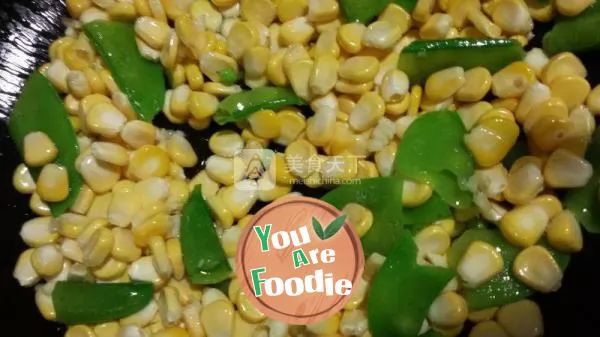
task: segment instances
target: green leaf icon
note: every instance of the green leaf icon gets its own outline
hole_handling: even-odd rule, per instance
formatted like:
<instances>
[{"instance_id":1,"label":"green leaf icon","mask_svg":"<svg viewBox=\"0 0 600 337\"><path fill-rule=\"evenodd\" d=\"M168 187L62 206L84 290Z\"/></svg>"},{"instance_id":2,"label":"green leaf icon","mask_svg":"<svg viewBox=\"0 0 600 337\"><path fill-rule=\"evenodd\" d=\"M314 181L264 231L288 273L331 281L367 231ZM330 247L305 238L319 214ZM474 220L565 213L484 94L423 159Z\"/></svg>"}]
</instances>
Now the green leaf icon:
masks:
<instances>
[{"instance_id":1,"label":"green leaf icon","mask_svg":"<svg viewBox=\"0 0 600 337\"><path fill-rule=\"evenodd\" d=\"M325 234L321 225L319 221L314 217L312 217L312 225L314 230L317 235L321 240L325 240Z\"/></svg>"},{"instance_id":2,"label":"green leaf icon","mask_svg":"<svg viewBox=\"0 0 600 337\"><path fill-rule=\"evenodd\" d=\"M332 237L342 228L344 223L347 216L345 214L335 219L329 224L325 230L323 230L323 227L315 217L312 218L312 225L314 230L317 235L321 240L325 240Z\"/></svg>"},{"instance_id":3,"label":"green leaf icon","mask_svg":"<svg viewBox=\"0 0 600 337\"><path fill-rule=\"evenodd\" d=\"M344 214L335 219L329 224L325 230L325 239L327 239L333 236L341 229L344 224L345 220L347 216L348 215Z\"/></svg>"}]
</instances>

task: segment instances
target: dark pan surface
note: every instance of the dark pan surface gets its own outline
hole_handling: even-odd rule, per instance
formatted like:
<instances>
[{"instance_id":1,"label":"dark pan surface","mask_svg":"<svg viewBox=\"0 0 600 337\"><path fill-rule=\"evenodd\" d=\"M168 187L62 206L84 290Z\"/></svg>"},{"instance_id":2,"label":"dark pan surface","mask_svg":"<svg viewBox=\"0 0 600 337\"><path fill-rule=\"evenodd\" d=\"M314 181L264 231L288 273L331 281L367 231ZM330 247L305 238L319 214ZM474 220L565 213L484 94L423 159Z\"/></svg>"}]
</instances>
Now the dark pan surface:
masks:
<instances>
[{"instance_id":1,"label":"dark pan surface","mask_svg":"<svg viewBox=\"0 0 600 337\"><path fill-rule=\"evenodd\" d=\"M5 122L26 76L47 58L47 47L52 40L63 33L64 0L0 0L0 121L0 198L0 297L0 337L63 337L64 327L44 320L34 305L34 290L21 288L12 276L13 267L20 252L26 248L18 234L22 223L33 216L28 210L28 198L19 194L12 188L11 179L13 170L20 161L9 137ZM588 336L600 336L598 326L600 318L600 236L587 236L584 251L574 256L565 276L563 287L555 294L540 296L536 298L544 313L546 336L555 337ZM599 53L581 56L590 73L590 80L593 85L600 83L600 65L598 61ZM186 128L200 156L207 153L206 139L209 132L192 132ZM158 118L160 124L167 125L164 119ZM543 30L548 27L539 27Z\"/></svg>"}]
</instances>

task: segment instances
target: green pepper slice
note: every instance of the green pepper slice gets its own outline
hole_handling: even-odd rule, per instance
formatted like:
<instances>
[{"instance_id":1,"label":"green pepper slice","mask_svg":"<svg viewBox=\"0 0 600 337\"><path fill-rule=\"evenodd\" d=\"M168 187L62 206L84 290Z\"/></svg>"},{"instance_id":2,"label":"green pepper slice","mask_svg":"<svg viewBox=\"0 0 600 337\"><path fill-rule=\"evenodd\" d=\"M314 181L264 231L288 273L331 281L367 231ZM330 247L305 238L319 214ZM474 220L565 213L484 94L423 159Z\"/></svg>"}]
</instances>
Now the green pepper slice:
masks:
<instances>
[{"instance_id":1,"label":"green pepper slice","mask_svg":"<svg viewBox=\"0 0 600 337\"><path fill-rule=\"evenodd\" d=\"M600 6L594 5L578 16L569 18L565 17L555 23L551 30L544 35L542 42L543 49L550 55L568 51L573 52L581 52L593 50L597 50L600 46L600 35L597 34L597 28L600 23Z\"/></svg>"},{"instance_id":2,"label":"green pepper slice","mask_svg":"<svg viewBox=\"0 0 600 337\"><path fill-rule=\"evenodd\" d=\"M406 73L412 83L423 83L432 73L454 66L460 66L466 70L480 66L487 68L490 72L494 73L511 63L524 58L525 52L516 40L508 39L482 39L458 38L443 40L418 40L413 42L401 51L398 63L398 68Z\"/></svg>"},{"instance_id":3,"label":"green pepper slice","mask_svg":"<svg viewBox=\"0 0 600 337\"><path fill-rule=\"evenodd\" d=\"M135 314L149 304L153 297L153 284L138 282L132 283L94 283L78 281L58 281L54 289L52 295L53 302L56 313L57 321L70 325L83 324L98 324L112 321Z\"/></svg>"},{"instance_id":4,"label":"green pepper slice","mask_svg":"<svg viewBox=\"0 0 600 337\"><path fill-rule=\"evenodd\" d=\"M307 103L299 97L291 90L287 88L275 87L261 87L247 91L242 92L229 96L220 102L219 108L217 112L214 116L214 120L220 125L243 120L255 112L265 109L276 109L287 106L294 105L304 105Z\"/></svg>"},{"instance_id":5,"label":"green pepper slice","mask_svg":"<svg viewBox=\"0 0 600 337\"><path fill-rule=\"evenodd\" d=\"M424 204L418 207L410 208L404 207L403 210L404 225L417 226L428 225L436 221L453 217L449 205L440 198L435 192L430 199Z\"/></svg>"},{"instance_id":6,"label":"green pepper slice","mask_svg":"<svg viewBox=\"0 0 600 337\"><path fill-rule=\"evenodd\" d=\"M373 0L369 1L359 0L340 0L341 9L348 22L358 22L367 24L373 20L378 15L391 3L395 3L404 8L409 14L413 11L416 5L417 0Z\"/></svg>"},{"instance_id":7,"label":"green pepper slice","mask_svg":"<svg viewBox=\"0 0 600 337\"><path fill-rule=\"evenodd\" d=\"M416 119L406 131L398 149L395 161L395 174L405 179L410 179L418 182L431 184L432 188L445 202L454 207L461 208L469 207L472 203L472 193L468 190L467 182L474 173L475 167L474 161L464 142L465 128L458 114L452 111L434 111L423 115Z\"/></svg>"},{"instance_id":8,"label":"green pepper slice","mask_svg":"<svg viewBox=\"0 0 600 337\"><path fill-rule=\"evenodd\" d=\"M202 195L200 184L192 192L188 201L182 211L180 230L180 238L184 264L188 277L193 284L205 285L208 284L216 284L227 279L232 271L213 225L213 220L208 206Z\"/></svg>"},{"instance_id":9,"label":"green pepper slice","mask_svg":"<svg viewBox=\"0 0 600 337\"><path fill-rule=\"evenodd\" d=\"M500 306L528 297L536 292L520 282L512 273L512 266L513 262L520 251L520 248L513 246L506 241L499 230L485 229L471 229L464 232L452 245L448 254L448 260L450 268L455 268L466 251L469 245L474 241L482 241L496 247L502 255L504 263L504 267L501 272L486 283L476 288L468 289L464 289L462 294L467 302L470 311L475 311ZM565 270L569 262L569 255L558 253L550 248L545 242L538 243L547 248L563 271Z\"/></svg>"},{"instance_id":10,"label":"green pepper slice","mask_svg":"<svg viewBox=\"0 0 600 337\"><path fill-rule=\"evenodd\" d=\"M76 134L69 120L62 101L51 83L40 73L36 71L29 77L15 106L8 124L11 137L22 157L24 149L24 137L29 133L38 131L43 132L54 142L58 150L56 163L67 169L69 182L69 195L65 200L55 203L48 203L52 214L55 218L67 211L76 200L83 182L82 178L75 167L75 161L79 154L79 149ZM29 171L34 179L38 178L41 168L29 167Z\"/></svg>"},{"instance_id":11,"label":"green pepper slice","mask_svg":"<svg viewBox=\"0 0 600 337\"><path fill-rule=\"evenodd\" d=\"M568 191L564 200L564 205L566 209L570 210L585 229L590 233L600 233L600 212L598 192L600 181L600 129L596 129L593 136L585 157L591 163L594 168L594 174L586 186Z\"/></svg>"},{"instance_id":12,"label":"green pepper slice","mask_svg":"<svg viewBox=\"0 0 600 337\"><path fill-rule=\"evenodd\" d=\"M165 93L165 80L161 65L143 58L138 50L135 40L135 34L133 26L127 23L103 21L95 21L83 25L84 31L108 67L116 83L121 91L126 94L133 108L143 121L151 121L158 112L163 108Z\"/></svg>"},{"instance_id":13,"label":"green pepper slice","mask_svg":"<svg viewBox=\"0 0 600 337\"><path fill-rule=\"evenodd\" d=\"M404 231L397 240L396 245L375 276L368 297L368 313L369 329L374 337L412 337L417 336L431 304L455 274L452 270L444 268L427 266L421 266L416 263L417 255L417 248L412 237L408 231Z\"/></svg>"},{"instance_id":14,"label":"green pepper slice","mask_svg":"<svg viewBox=\"0 0 600 337\"><path fill-rule=\"evenodd\" d=\"M402 232L402 198L403 184L402 180L395 177L380 177L376 178L363 179L357 184L339 186L322 197L322 200L332 205L341 210L349 203L357 203L369 209L373 214L374 225L361 240L366 257L375 252L387 256L395 245L398 238Z\"/></svg>"}]
</instances>

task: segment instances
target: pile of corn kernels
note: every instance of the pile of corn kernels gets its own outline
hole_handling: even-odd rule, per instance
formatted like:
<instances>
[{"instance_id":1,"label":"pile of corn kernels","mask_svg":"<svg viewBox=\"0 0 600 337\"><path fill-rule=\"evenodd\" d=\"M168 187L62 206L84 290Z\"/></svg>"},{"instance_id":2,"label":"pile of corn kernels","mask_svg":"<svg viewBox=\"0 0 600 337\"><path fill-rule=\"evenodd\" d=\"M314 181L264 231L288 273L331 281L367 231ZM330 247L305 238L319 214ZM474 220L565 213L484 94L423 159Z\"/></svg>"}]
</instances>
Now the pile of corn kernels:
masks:
<instances>
[{"instance_id":1,"label":"pile of corn kernels","mask_svg":"<svg viewBox=\"0 0 600 337\"><path fill-rule=\"evenodd\" d=\"M233 274L227 294L215 288L194 286L186 279L178 236L180 213L193 187L199 184L212 212L226 254L233 265L241 229L251 220L250 210L258 202L269 202L294 193L293 179L301 178L308 187L321 187L326 179L357 179L391 175L397 147L408 127L420 114L445 108L457 110L469 133L464 140L478 166L472 184L478 210L429 225L415 236L421 263L447 266L446 254L462 223L478 214L499 226L507 240L524 248L512 266L518 279L539 292L557 291L563 275L549 251L535 244L544 233L553 248L570 254L582 249L581 229L572 214L564 209L552 190L585 186L594 169L583 157L595 125L594 115L600 113L600 86L593 89L586 79L587 71L575 54L563 53L548 58L540 48L531 49L523 61L515 62L494 74L483 68L451 67L431 75L423 86L409 82L407 75L396 67L401 50L414 40L465 37L513 38L526 47L531 38L534 21L551 21L556 12L576 16L594 1L556 0L542 5L533 0L418 0L413 14L392 3L369 25L345 22L337 0L66 0L70 17L65 35L50 45L50 61L39 69L64 97L64 104L77 135L81 153L75 165L86 183L69 211L54 220L46 203L64 200L69 193L66 169L53 163L58 151L48 136L37 131L25 138L25 164L44 168L35 183L24 164L17 167L13 179L17 191L31 195L30 209L39 216L24 223L20 235L29 248L20 255L14 274L22 286L35 287L35 301L42 315L50 321L56 318L51 295L55 282L74 277L100 282L149 281L155 285L155 299L141 312L118 321L92 326L69 326L66 337L209 337L370 336L364 299L371 278L385 258L376 254L368 257L365 273L344 310L324 321L306 326L291 326L268 318L251 305ZM221 99L243 90L242 86L221 84L219 72L226 69L242 70L245 87L290 86L297 95L309 102L314 114L309 118L293 107L255 112L235 130L216 131L209 139L210 157L199 159L183 132L166 130L140 120L80 28L82 24L97 20L118 20L134 23L138 48L143 57L163 64L170 79L163 112L172 124L188 124L196 130L208 129ZM467 320L475 324L469 336L535 337L544 333L540 309L530 300L470 313L460 292L463 282L481 284L499 272L504 264L489 244L471 246L458 269L459 275L432 304L421 333L433 328L448 337L460 334ZM273 144L285 147L258 184L274 184L273 189L237 190L234 184L242 178L235 165L247 165L235 154L242 149L261 149ZM433 195L429 185L406 181L402 203L409 208L421 205ZM344 208L361 237L373 226L373 213L356 203ZM501 161L520 135L520 127L525 133L531 153L505 168ZM334 160L344 169L335 173L309 169L308 160L317 157L323 166ZM206 161L198 175L187 178L183 171ZM469 263L489 262L482 271L474 272Z\"/></svg>"}]
</instances>

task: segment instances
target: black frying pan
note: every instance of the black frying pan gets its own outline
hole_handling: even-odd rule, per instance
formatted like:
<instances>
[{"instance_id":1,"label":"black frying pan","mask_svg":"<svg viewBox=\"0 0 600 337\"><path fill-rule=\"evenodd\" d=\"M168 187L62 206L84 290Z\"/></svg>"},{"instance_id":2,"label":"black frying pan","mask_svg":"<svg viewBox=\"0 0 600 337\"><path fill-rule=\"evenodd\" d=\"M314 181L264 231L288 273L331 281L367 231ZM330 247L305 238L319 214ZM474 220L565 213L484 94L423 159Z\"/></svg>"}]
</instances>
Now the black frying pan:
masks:
<instances>
[{"instance_id":1,"label":"black frying pan","mask_svg":"<svg viewBox=\"0 0 600 337\"><path fill-rule=\"evenodd\" d=\"M20 287L12 275L13 268L19 254L26 248L18 234L22 223L34 216L28 209L28 197L19 194L12 188L11 177L20 160L7 132L6 121L12 106L27 75L47 59L47 49L50 43L63 33L64 0L0 0L0 220L0 296L0 337L62 337L65 330L63 326L44 320L34 304L34 290ZM544 316L546 337L600 336L600 270L600 241L600 236L585 235L584 251L573 256L564 279L563 287L555 294L536 296L535 300L541 305ZM600 52L580 55L588 70L590 82L594 85L600 83ZM205 140L211 131L199 132L185 129L201 158L208 152ZM539 24L536 28L537 42L548 27ZM176 128L157 115L157 123L163 127Z\"/></svg>"}]
</instances>

